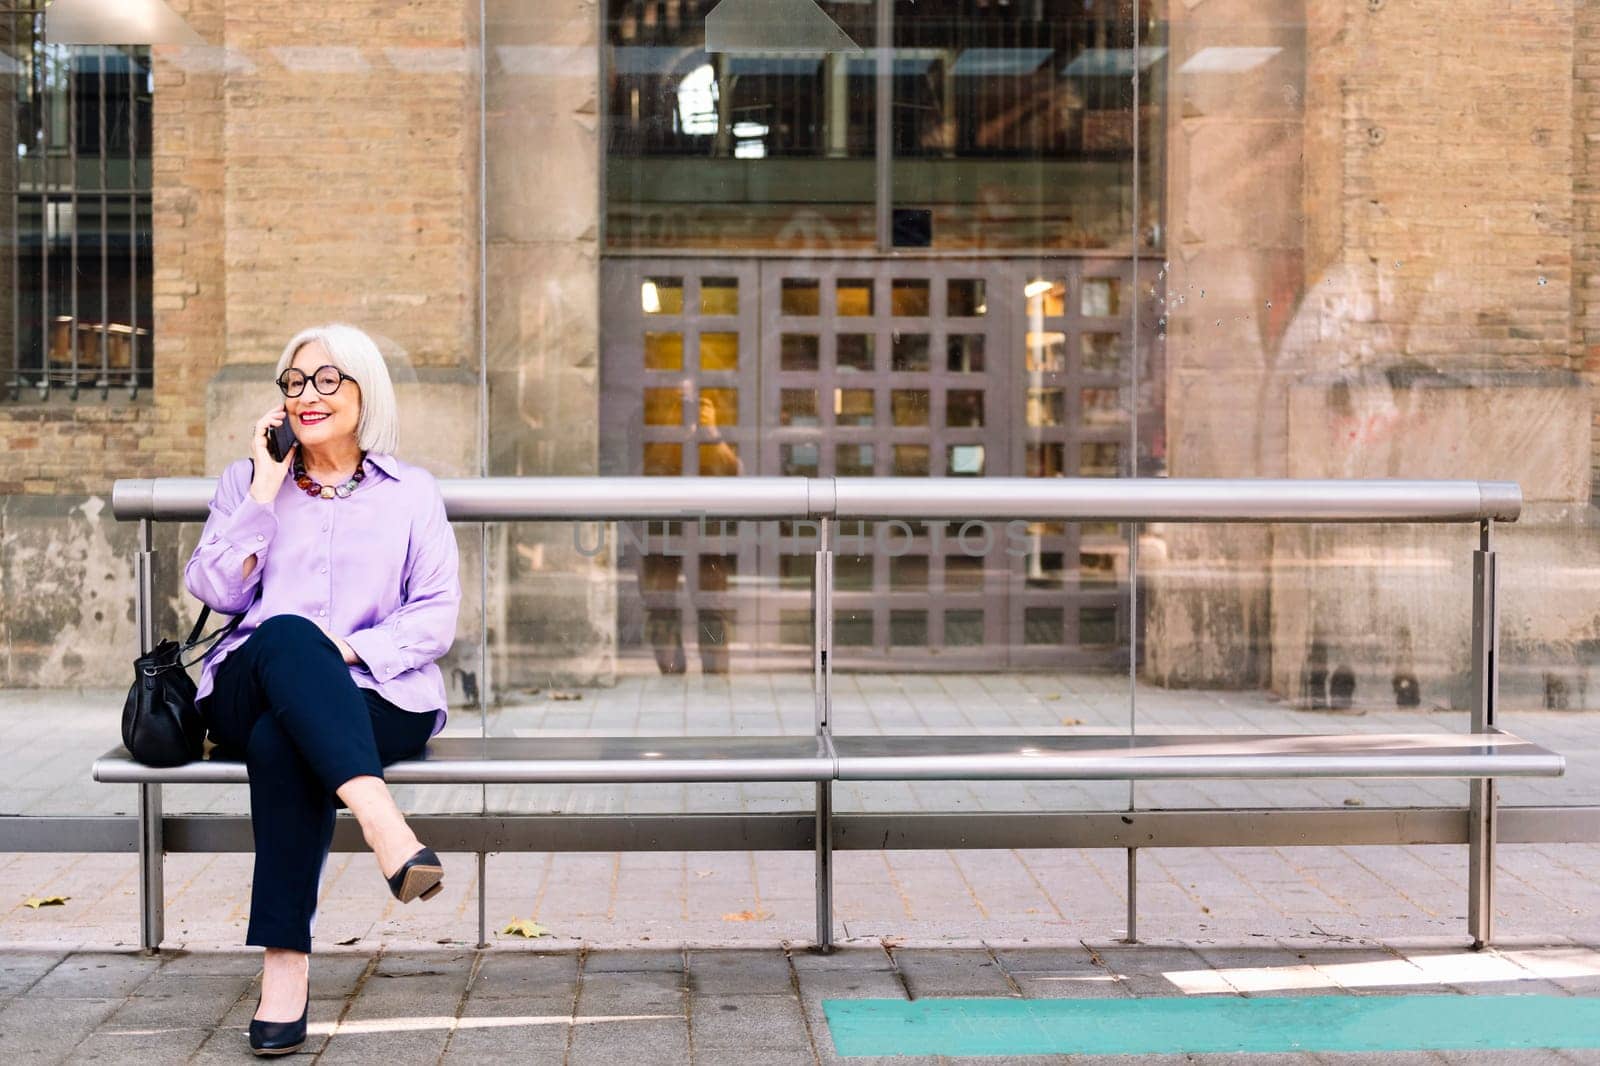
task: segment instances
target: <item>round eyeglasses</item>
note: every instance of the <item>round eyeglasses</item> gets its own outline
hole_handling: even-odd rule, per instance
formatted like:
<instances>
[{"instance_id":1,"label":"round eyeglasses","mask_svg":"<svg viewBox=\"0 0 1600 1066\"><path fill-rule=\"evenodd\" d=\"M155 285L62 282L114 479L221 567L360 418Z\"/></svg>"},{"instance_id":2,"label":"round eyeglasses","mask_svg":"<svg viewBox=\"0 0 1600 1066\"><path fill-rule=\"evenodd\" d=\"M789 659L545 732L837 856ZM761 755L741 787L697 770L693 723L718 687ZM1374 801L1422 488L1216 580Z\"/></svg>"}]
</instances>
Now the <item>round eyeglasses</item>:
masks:
<instances>
[{"instance_id":1,"label":"round eyeglasses","mask_svg":"<svg viewBox=\"0 0 1600 1066\"><path fill-rule=\"evenodd\" d=\"M333 365L324 365L316 370L310 377L317 392L323 395L331 395L337 392L345 380L356 381ZM306 374L296 368L289 368L275 380L283 395L290 398L299 397L303 392L308 379Z\"/></svg>"}]
</instances>

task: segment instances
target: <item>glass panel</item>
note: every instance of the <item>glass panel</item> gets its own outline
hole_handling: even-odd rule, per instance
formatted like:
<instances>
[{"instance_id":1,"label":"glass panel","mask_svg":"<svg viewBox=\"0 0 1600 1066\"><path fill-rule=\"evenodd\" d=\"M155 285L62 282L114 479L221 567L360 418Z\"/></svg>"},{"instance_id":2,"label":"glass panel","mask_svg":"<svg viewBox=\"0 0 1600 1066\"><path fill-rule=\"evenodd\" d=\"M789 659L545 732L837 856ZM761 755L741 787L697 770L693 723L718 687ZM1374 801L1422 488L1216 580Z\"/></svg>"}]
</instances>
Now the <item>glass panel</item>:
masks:
<instances>
[{"instance_id":1,"label":"glass panel","mask_svg":"<svg viewBox=\"0 0 1600 1066\"><path fill-rule=\"evenodd\" d=\"M985 281L979 277L966 279L952 279L947 282L947 314L951 317L975 317L987 314L987 308L985 300Z\"/></svg>"},{"instance_id":2,"label":"glass panel","mask_svg":"<svg viewBox=\"0 0 1600 1066\"><path fill-rule=\"evenodd\" d=\"M852 476L865 477L874 475L874 446L870 444L850 444L842 443L835 446L835 476L845 477Z\"/></svg>"},{"instance_id":3,"label":"glass panel","mask_svg":"<svg viewBox=\"0 0 1600 1066\"><path fill-rule=\"evenodd\" d=\"M739 355L739 334L731 332L705 332L700 335L700 369L710 371L729 371L738 369Z\"/></svg>"},{"instance_id":4,"label":"glass panel","mask_svg":"<svg viewBox=\"0 0 1600 1066\"><path fill-rule=\"evenodd\" d=\"M1084 442L1080 447L1080 464L1079 475L1089 477L1116 477L1120 472L1121 444L1114 442Z\"/></svg>"},{"instance_id":5,"label":"glass panel","mask_svg":"<svg viewBox=\"0 0 1600 1066\"><path fill-rule=\"evenodd\" d=\"M982 591L985 571L984 559L977 555L960 554L945 556L945 590L950 591Z\"/></svg>"},{"instance_id":6,"label":"glass panel","mask_svg":"<svg viewBox=\"0 0 1600 1066\"><path fill-rule=\"evenodd\" d=\"M646 314L681 315L683 310L683 280L681 276L646 278L641 284L640 291L641 309Z\"/></svg>"},{"instance_id":7,"label":"glass panel","mask_svg":"<svg viewBox=\"0 0 1600 1066\"><path fill-rule=\"evenodd\" d=\"M929 338L927 334L912 334L894 333L892 340L892 370L899 372L925 372L930 368L929 355Z\"/></svg>"},{"instance_id":8,"label":"glass panel","mask_svg":"<svg viewBox=\"0 0 1600 1066\"><path fill-rule=\"evenodd\" d=\"M873 587L873 557L835 552L835 588L842 591L870 591Z\"/></svg>"},{"instance_id":9,"label":"glass panel","mask_svg":"<svg viewBox=\"0 0 1600 1066\"><path fill-rule=\"evenodd\" d=\"M645 425L669 425L680 426L684 424L682 391L678 388L645 388L644 393Z\"/></svg>"},{"instance_id":10,"label":"glass panel","mask_svg":"<svg viewBox=\"0 0 1600 1066\"><path fill-rule=\"evenodd\" d=\"M839 426L871 426L874 422L874 391L870 389L835 389L835 424Z\"/></svg>"},{"instance_id":11,"label":"glass panel","mask_svg":"<svg viewBox=\"0 0 1600 1066\"><path fill-rule=\"evenodd\" d=\"M701 315L726 316L737 315L739 310L739 290L737 278L723 277L701 277Z\"/></svg>"},{"instance_id":12,"label":"glass panel","mask_svg":"<svg viewBox=\"0 0 1600 1066\"><path fill-rule=\"evenodd\" d=\"M927 555L902 555L890 557L890 586L892 590L907 591L924 591L928 588L929 561Z\"/></svg>"},{"instance_id":13,"label":"glass panel","mask_svg":"<svg viewBox=\"0 0 1600 1066\"><path fill-rule=\"evenodd\" d=\"M923 609L896 609L890 611L890 645L897 647L925 647L928 642L928 622L927 611Z\"/></svg>"},{"instance_id":14,"label":"glass panel","mask_svg":"<svg viewBox=\"0 0 1600 1066\"><path fill-rule=\"evenodd\" d=\"M701 387L700 392L700 404L699 425L704 426L720 426L729 427L737 425L739 421L738 390L734 388L710 387Z\"/></svg>"},{"instance_id":15,"label":"glass panel","mask_svg":"<svg viewBox=\"0 0 1600 1066\"><path fill-rule=\"evenodd\" d=\"M1085 333L1081 335L1082 367L1086 373L1116 375L1123 373L1123 340L1118 334L1102 333Z\"/></svg>"},{"instance_id":16,"label":"glass panel","mask_svg":"<svg viewBox=\"0 0 1600 1066\"><path fill-rule=\"evenodd\" d=\"M924 444L897 444L893 446L894 476L910 477L927 476L930 472L929 464L930 454L929 446Z\"/></svg>"},{"instance_id":17,"label":"glass panel","mask_svg":"<svg viewBox=\"0 0 1600 1066\"><path fill-rule=\"evenodd\" d=\"M1066 476L1065 463L1065 445L1060 442L1029 442L1026 447L1026 477L1053 477Z\"/></svg>"},{"instance_id":18,"label":"glass panel","mask_svg":"<svg viewBox=\"0 0 1600 1066\"><path fill-rule=\"evenodd\" d=\"M924 317L930 314L930 285L927 280L915 279L894 279L891 288L891 314L896 317Z\"/></svg>"},{"instance_id":19,"label":"glass panel","mask_svg":"<svg viewBox=\"0 0 1600 1066\"><path fill-rule=\"evenodd\" d=\"M683 334L675 332L647 332L644 336L644 368L648 370L680 370L683 366Z\"/></svg>"},{"instance_id":20,"label":"glass panel","mask_svg":"<svg viewBox=\"0 0 1600 1066\"><path fill-rule=\"evenodd\" d=\"M1034 332L1027 333L1025 369L1031 372L1058 373L1066 371L1066 335L1058 332Z\"/></svg>"},{"instance_id":21,"label":"glass panel","mask_svg":"<svg viewBox=\"0 0 1600 1066\"><path fill-rule=\"evenodd\" d=\"M1065 425L1065 391L1060 388L1029 388L1027 392L1026 425L1033 427L1053 427Z\"/></svg>"},{"instance_id":22,"label":"glass panel","mask_svg":"<svg viewBox=\"0 0 1600 1066\"><path fill-rule=\"evenodd\" d=\"M818 391L814 388L809 389L781 389L780 394L780 424L786 426L807 427L820 425L818 401Z\"/></svg>"},{"instance_id":23,"label":"glass panel","mask_svg":"<svg viewBox=\"0 0 1600 1066\"><path fill-rule=\"evenodd\" d=\"M782 280L780 309L783 316L806 317L815 316L820 313L820 288L817 278L786 278Z\"/></svg>"},{"instance_id":24,"label":"glass panel","mask_svg":"<svg viewBox=\"0 0 1600 1066\"><path fill-rule=\"evenodd\" d=\"M787 333L782 335L780 361L780 369L784 371L803 372L815 372L819 366L819 337L814 334L793 334Z\"/></svg>"},{"instance_id":25,"label":"glass panel","mask_svg":"<svg viewBox=\"0 0 1600 1066\"><path fill-rule=\"evenodd\" d=\"M984 392L980 390L949 390L946 395L946 425L950 427L981 427L985 424L984 411Z\"/></svg>"},{"instance_id":26,"label":"glass panel","mask_svg":"<svg viewBox=\"0 0 1600 1066\"><path fill-rule=\"evenodd\" d=\"M891 390L891 401L893 412L893 424L897 426L925 426L929 424L930 392L925 389L906 390L902 389Z\"/></svg>"},{"instance_id":27,"label":"glass panel","mask_svg":"<svg viewBox=\"0 0 1600 1066\"><path fill-rule=\"evenodd\" d=\"M873 368L873 334L837 334L836 339L836 364L839 371L858 372L870 372Z\"/></svg>"},{"instance_id":28,"label":"glass panel","mask_svg":"<svg viewBox=\"0 0 1600 1066\"><path fill-rule=\"evenodd\" d=\"M1024 644L1029 645L1060 645L1065 642L1064 609L1060 607L1049 607L1036 606L1024 608Z\"/></svg>"},{"instance_id":29,"label":"glass panel","mask_svg":"<svg viewBox=\"0 0 1600 1066\"><path fill-rule=\"evenodd\" d=\"M742 465L738 457L738 445L725 442L712 443L701 443L698 448L699 474L703 476L735 476L741 472Z\"/></svg>"},{"instance_id":30,"label":"glass panel","mask_svg":"<svg viewBox=\"0 0 1600 1066\"><path fill-rule=\"evenodd\" d=\"M1027 314L1031 317L1060 317L1066 315L1066 284L1063 280L1036 278L1027 283L1024 290Z\"/></svg>"},{"instance_id":31,"label":"glass panel","mask_svg":"<svg viewBox=\"0 0 1600 1066\"><path fill-rule=\"evenodd\" d=\"M947 369L954 373L983 373L985 368L984 361L985 337L981 334L952 334L947 341L947 350L948 354Z\"/></svg>"},{"instance_id":32,"label":"glass panel","mask_svg":"<svg viewBox=\"0 0 1600 1066\"><path fill-rule=\"evenodd\" d=\"M1091 426L1120 424L1127 421L1128 412L1122 401L1122 392L1117 389L1092 388L1080 390L1080 417L1083 424Z\"/></svg>"},{"instance_id":33,"label":"glass panel","mask_svg":"<svg viewBox=\"0 0 1600 1066\"><path fill-rule=\"evenodd\" d=\"M978 647L984 643L984 611L980 609L946 609L944 613L944 645L954 647Z\"/></svg>"},{"instance_id":34,"label":"glass panel","mask_svg":"<svg viewBox=\"0 0 1600 1066\"><path fill-rule=\"evenodd\" d=\"M874 295L872 278L864 279L840 279L837 283L837 314L842 317L871 316L874 312Z\"/></svg>"},{"instance_id":35,"label":"glass panel","mask_svg":"<svg viewBox=\"0 0 1600 1066\"><path fill-rule=\"evenodd\" d=\"M820 450L819 445L812 443L790 444L780 444L780 473L784 476L797 476L814 477L819 476L819 460Z\"/></svg>"},{"instance_id":36,"label":"glass panel","mask_svg":"<svg viewBox=\"0 0 1600 1066\"><path fill-rule=\"evenodd\" d=\"M843 647L868 647L874 644L873 625L873 612L869 610L859 610L841 609L835 611L833 634L835 645Z\"/></svg>"},{"instance_id":37,"label":"glass panel","mask_svg":"<svg viewBox=\"0 0 1600 1066\"><path fill-rule=\"evenodd\" d=\"M979 477L984 474L985 448L980 444L947 445L946 475Z\"/></svg>"},{"instance_id":38,"label":"glass panel","mask_svg":"<svg viewBox=\"0 0 1600 1066\"><path fill-rule=\"evenodd\" d=\"M1082 300L1081 313L1084 317L1110 317L1118 314L1120 306L1120 280L1115 278L1092 278L1083 280L1081 287Z\"/></svg>"},{"instance_id":39,"label":"glass panel","mask_svg":"<svg viewBox=\"0 0 1600 1066\"><path fill-rule=\"evenodd\" d=\"M649 476L678 476L682 474L682 447L681 443L657 442L645 442L643 446L643 474Z\"/></svg>"},{"instance_id":40,"label":"glass panel","mask_svg":"<svg viewBox=\"0 0 1600 1066\"><path fill-rule=\"evenodd\" d=\"M1064 553L1057 551L1040 551L1032 553L1028 556L1028 567L1025 580L1030 587L1058 587L1064 582Z\"/></svg>"}]
</instances>

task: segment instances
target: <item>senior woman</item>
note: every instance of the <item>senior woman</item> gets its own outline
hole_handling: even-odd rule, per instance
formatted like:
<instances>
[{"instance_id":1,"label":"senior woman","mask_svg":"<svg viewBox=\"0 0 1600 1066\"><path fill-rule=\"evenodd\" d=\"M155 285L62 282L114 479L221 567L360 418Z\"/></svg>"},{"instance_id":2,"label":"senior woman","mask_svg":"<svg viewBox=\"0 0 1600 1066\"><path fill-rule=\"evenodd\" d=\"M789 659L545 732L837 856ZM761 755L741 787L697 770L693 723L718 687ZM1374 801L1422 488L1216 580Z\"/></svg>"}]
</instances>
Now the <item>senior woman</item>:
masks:
<instances>
[{"instance_id":1,"label":"senior woman","mask_svg":"<svg viewBox=\"0 0 1600 1066\"><path fill-rule=\"evenodd\" d=\"M418 753L445 722L445 688L435 660L453 643L460 598L457 548L437 485L426 471L396 459L397 419L394 391L380 350L366 334L350 326L332 325L302 331L286 345L275 372L285 402L264 414L254 426L250 458L237 460L222 473L198 547L184 571L187 589L221 613L244 614L238 628L205 656L196 701L213 740L247 762L256 853L247 944L265 947L261 1000L248 1036L256 1054L290 1053L305 1042L312 922L338 804L351 810L393 894L403 902L438 893L444 872L437 856L414 836L383 781L383 766ZM266 436L287 419L298 441L279 462L268 453Z\"/></svg>"}]
</instances>

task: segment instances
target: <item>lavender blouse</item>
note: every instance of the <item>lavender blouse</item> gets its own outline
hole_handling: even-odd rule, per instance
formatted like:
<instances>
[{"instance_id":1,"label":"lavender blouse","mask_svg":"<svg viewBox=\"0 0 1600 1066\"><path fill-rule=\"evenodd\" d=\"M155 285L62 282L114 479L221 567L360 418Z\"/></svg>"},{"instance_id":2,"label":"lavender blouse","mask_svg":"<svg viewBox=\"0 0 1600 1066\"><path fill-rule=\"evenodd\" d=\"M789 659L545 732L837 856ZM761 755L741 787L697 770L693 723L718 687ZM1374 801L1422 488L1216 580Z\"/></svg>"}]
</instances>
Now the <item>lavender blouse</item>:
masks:
<instances>
[{"instance_id":1,"label":"lavender blouse","mask_svg":"<svg viewBox=\"0 0 1600 1066\"><path fill-rule=\"evenodd\" d=\"M239 626L204 657L196 699L209 694L219 664L267 618L282 614L301 615L349 642L361 661L349 667L352 680L405 710L436 715L434 734L445 725L446 693L436 661L454 642L460 598L457 545L435 479L426 471L385 454L367 454L365 479L347 499L310 498L287 477L272 504L263 506L249 495L253 467L249 458L233 462L221 475L199 543L185 570L185 586L199 600L225 615L245 611ZM259 561L248 577L242 576L244 561L253 554Z\"/></svg>"}]
</instances>

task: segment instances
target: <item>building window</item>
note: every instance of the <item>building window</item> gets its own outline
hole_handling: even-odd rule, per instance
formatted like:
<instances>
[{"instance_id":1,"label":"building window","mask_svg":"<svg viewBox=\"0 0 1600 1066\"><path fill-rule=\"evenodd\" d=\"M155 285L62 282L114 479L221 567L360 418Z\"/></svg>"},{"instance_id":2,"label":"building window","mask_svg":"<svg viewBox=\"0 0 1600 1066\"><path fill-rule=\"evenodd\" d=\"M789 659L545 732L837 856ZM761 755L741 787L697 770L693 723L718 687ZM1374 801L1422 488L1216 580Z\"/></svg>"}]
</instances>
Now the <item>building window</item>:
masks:
<instances>
[{"instance_id":1,"label":"building window","mask_svg":"<svg viewBox=\"0 0 1600 1066\"><path fill-rule=\"evenodd\" d=\"M151 110L153 80L148 46L55 46L44 40L44 2L33 0L2 7L7 23L7 63L0 68L14 149L0 158L0 182L9 192L9 254L0 258L0 270L9 271L0 307L11 341L0 349L0 401L23 402L52 399L93 400L136 397L152 388L153 321L151 211Z\"/></svg>"}]
</instances>

